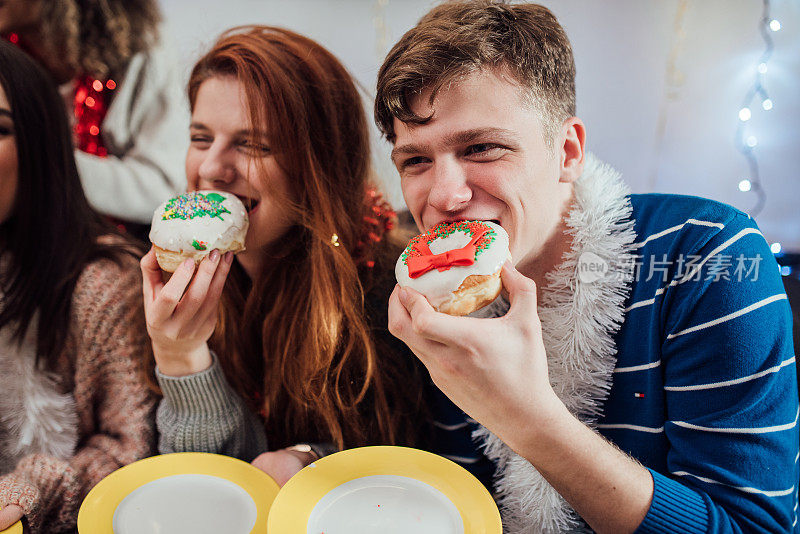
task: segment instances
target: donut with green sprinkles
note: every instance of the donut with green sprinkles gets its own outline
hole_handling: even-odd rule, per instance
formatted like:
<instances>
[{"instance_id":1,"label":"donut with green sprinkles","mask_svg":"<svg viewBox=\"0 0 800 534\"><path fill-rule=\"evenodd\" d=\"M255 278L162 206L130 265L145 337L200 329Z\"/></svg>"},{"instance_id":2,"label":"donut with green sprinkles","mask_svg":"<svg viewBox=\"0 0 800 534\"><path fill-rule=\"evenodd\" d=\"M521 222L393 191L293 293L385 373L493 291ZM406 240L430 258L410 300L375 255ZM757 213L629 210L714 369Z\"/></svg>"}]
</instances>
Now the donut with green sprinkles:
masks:
<instances>
[{"instance_id":1,"label":"donut with green sprinkles","mask_svg":"<svg viewBox=\"0 0 800 534\"><path fill-rule=\"evenodd\" d=\"M209 193L203 193L195 191L174 197L167 202L161 219L165 221L175 219L190 220L199 217L207 217L223 219L222 215L232 213L222 204L225 199L222 195L213 192ZM204 250L199 247L198 250Z\"/></svg>"},{"instance_id":2,"label":"donut with green sprinkles","mask_svg":"<svg viewBox=\"0 0 800 534\"><path fill-rule=\"evenodd\" d=\"M475 261L496 239L496 233L493 228L482 221L457 221L453 222L441 222L427 231L412 238L401 256L401 261L408 266L408 257L422 256L424 252L418 249L417 245L421 243L427 245L437 239L444 238L458 231L464 233L471 238L477 233L484 231L486 232L475 242Z\"/></svg>"}]
</instances>

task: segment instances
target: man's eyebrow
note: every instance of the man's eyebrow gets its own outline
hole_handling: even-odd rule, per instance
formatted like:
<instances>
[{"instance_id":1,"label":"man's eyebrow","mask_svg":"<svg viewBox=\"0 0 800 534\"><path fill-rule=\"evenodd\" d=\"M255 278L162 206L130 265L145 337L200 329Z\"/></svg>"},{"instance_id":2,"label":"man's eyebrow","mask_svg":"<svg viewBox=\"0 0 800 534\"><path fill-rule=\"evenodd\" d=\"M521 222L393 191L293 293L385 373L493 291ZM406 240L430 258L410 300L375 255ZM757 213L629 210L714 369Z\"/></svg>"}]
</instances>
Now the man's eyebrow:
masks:
<instances>
[{"instance_id":1,"label":"man's eyebrow","mask_svg":"<svg viewBox=\"0 0 800 534\"><path fill-rule=\"evenodd\" d=\"M507 129L492 127L484 127L455 132L446 136L444 142L448 146L467 144L477 140L486 141L490 138L500 138L507 141L514 133Z\"/></svg>"},{"instance_id":2,"label":"man's eyebrow","mask_svg":"<svg viewBox=\"0 0 800 534\"><path fill-rule=\"evenodd\" d=\"M477 140L485 141L499 138L509 143L514 134L512 131L502 128L484 127L450 133L444 138L443 142L445 146L454 146L468 144ZM424 145L410 143L410 144L395 146L391 153L391 159L395 160L397 156L425 152L429 145Z\"/></svg>"},{"instance_id":3,"label":"man's eyebrow","mask_svg":"<svg viewBox=\"0 0 800 534\"><path fill-rule=\"evenodd\" d=\"M406 144L404 145L396 146L391 150L390 158L394 161L397 156L404 155L413 154L417 153L424 152L427 145Z\"/></svg>"}]
</instances>

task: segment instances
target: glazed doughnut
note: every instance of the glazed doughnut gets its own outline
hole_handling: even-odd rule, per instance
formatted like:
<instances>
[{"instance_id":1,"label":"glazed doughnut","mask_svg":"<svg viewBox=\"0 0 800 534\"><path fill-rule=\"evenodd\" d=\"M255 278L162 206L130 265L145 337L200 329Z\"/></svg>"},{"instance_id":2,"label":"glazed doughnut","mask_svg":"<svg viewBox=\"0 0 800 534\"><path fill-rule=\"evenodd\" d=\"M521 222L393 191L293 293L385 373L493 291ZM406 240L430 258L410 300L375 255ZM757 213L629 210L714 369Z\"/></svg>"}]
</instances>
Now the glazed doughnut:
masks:
<instances>
[{"instance_id":1,"label":"glazed doughnut","mask_svg":"<svg viewBox=\"0 0 800 534\"><path fill-rule=\"evenodd\" d=\"M165 272L174 272L183 261L191 257L197 264L215 248L221 253L229 251L238 252L244 250L245 237L250 223L245 207L237 197L227 192L207 190L186 193L172 198L161 204L154 212L149 238L153 244L159 265Z\"/></svg>"},{"instance_id":2,"label":"glazed doughnut","mask_svg":"<svg viewBox=\"0 0 800 534\"><path fill-rule=\"evenodd\" d=\"M500 272L505 261L510 258L508 235L502 227L489 221L456 221L452 222L442 222L412 239L397 261L395 269L396 278L400 286L412 288L424 295L437 311L453 315L466 315L491 303L499 294L501 287Z\"/></svg>"}]
</instances>

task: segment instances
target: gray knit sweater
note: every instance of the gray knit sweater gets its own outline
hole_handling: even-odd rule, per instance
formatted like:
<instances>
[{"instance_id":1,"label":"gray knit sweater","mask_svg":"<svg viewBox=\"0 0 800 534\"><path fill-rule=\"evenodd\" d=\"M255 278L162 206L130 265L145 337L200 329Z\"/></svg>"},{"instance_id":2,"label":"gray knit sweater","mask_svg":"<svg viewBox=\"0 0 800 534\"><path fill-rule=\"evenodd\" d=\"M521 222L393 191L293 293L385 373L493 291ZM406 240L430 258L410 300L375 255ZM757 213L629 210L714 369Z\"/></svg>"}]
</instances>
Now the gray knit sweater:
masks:
<instances>
[{"instance_id":1,"label":"gray knit sweater","mask_svg":"<svg viewBox=\"0 0 800 534\"><path fill-rule=\"evenodd\" d=\"M213 361L209 369L182 377L170 377L155 370L163 395L157 410L157 426L159 433L159 452L163 454L175 452L211 452L235 457L248 462L267 450L267 440L262 422L248 409L243 400L229 385L215 355L212 353Z\"/></svg>"}]
</instances>

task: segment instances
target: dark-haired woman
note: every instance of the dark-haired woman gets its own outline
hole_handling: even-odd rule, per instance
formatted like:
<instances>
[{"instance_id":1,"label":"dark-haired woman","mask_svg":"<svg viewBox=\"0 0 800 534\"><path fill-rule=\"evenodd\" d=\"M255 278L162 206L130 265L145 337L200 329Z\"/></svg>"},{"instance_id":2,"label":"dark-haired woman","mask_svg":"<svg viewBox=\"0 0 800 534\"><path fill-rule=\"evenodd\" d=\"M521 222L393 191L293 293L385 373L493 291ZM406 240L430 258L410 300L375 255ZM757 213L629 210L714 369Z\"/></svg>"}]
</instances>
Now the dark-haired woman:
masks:
<instances>
[{"instance_id":1,"label":"dark-haired woman","mask_svg":"<svg viewBox=\"0 0 800 534\"><path fill-rule=\"evenodd\" d=\"M190 189L219 189L243 198L251 215L245 250L234 257L213 253L197 267L189 260L164 285L152 251L142 261L146 312L163 396L157 416L161 452L195 450L224 453L251 461L282 483L317 456L329 451L364 445L387 444L414 445L451 456L475 472L486 467L477 453L463 454L472 442L463 412L447 417L427 393L440 396L413 356L388 333L386 306L394 281L393 266L400 252L390 233L392 213L370 186L370 155L367 122L358 90L348 72L332 54L310 39L287 30L270 27L249 27L228 31L194 67L188 87L192 112L191 145L185 162ZM436 432L451 428L456 430L443 439ZM459 438L468 445L462 450L451 445Z\"/></svg>"},{"instance_id":2,"label":"dark-haired woman","mask_svg":"<svg viewBox=\"0 0 800 534\"><path fill-rule=\"evenodd\" d=\"M161 17L157 0L5 0L0 11L0 34L15 43L37 60L58 84L72 117L76 161L87 199L94 208L125 223L125 228L146 239L145 228L156 206L165 198L185 188L182 163L186 148L184 141L188 118L182 87L181 73L159 29Z\"/></svg>"},{"instance_id":3,"label":"dark-haired woman","mask_svg":"<svg viewBox=\"0 0 800 534\"><path fill-rule=\"evenodd\" d=\"M33 533L74 532L79 504L91 487L116 468L150 454L154 447L153 396L147 387L142 362L150 357L140 300L136 251L90 208L84 196L74 160L65 110L61 99L46 73L17 47L0 40L0 393L0 526L0 531L24 515Z\"/></svg>"}]
</instances>

